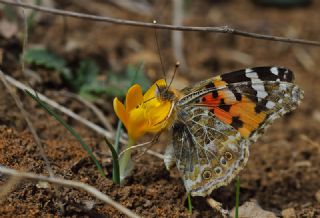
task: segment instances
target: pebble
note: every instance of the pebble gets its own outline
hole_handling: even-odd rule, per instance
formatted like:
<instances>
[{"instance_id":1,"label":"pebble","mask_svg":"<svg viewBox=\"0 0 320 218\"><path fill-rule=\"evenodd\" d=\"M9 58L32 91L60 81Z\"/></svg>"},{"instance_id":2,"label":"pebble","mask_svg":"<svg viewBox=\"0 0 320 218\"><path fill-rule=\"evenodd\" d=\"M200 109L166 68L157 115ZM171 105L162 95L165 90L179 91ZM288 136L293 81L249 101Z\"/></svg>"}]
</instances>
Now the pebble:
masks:
<instances>
[{"instance_id":1,"label":"pebble","mask_svg":"<svg viewBox=\"0 0 320 218\"><path fill-rule=\"evenodd\" d=\"M282 210L281 214L283 217L284 218L294 218L298 217L296 215L295 209L293 208L289 208Z\"/></svg>"},{"instance_id":2,"label":"pebble","mask_svg":"<svg viewBox=\"0 0 320 218\"><path fill-rule=\"evenodd\" d=\"M258 218L256 217L263 218L275 218L277 217L273 212L262 209L255 200L251 200L251 201L246 202L242 205L239 208L239 218ZM233 208L230 214L232 218L234 218L234 214L235 208Z\"/></svg>"},{"instance_id":3,"label":"pebble","mask_svg":"<svg viewBox=\"0 0 320 218\"><path fill-rule=\"evenodd\" d=\"M318 190L315 195L315 197L319 204L320 202L320 190Z\"/></svg>"}]
</instances>

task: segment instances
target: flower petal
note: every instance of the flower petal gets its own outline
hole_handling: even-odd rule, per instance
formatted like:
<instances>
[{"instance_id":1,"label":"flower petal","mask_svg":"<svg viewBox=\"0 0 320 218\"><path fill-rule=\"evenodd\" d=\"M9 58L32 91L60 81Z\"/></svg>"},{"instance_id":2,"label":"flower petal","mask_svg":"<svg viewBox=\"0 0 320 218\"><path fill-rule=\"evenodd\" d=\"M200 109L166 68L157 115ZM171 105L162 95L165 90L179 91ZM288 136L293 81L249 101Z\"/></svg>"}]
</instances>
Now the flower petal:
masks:
<instances>
[{"instance_id":1,"label":"flower petal","mask_svg":"<svg viewBox=\"0 0 320 218\"><path fill-rule=\"evenodd\" d=\"M129 89L127 93L126 100L126 111L128 112L132 110L142 103L143 101L143 96L141 86L137 84L136 84L129 88Z\"/></svg>"},{"instance_id":2,"label":"flower petal","mask_svg":"<svg viewBox=\"0 0 320 218\"><path fill-rule=\"evenodd\" d=\"M148 91L144 94L143 99L145 101L147 101L155 97L157 97L157 85L160 86L166 86L166 81L163 79L161 79L157 81L147 90Z\"/></svg>"},{"instance_id":3,"label":"flower petal","mask_svg":"<svg viewBox=\"0 0 320 218\"><path fill-rule=\"evenodd\" d=\"M128 121L129 117L122 102L119 101L118 98L114 98L113 104L114 110L116 114L121 121L126 127L127 129Z\"/></svg>"},{"instance_id":4,"label":"flower petal","mask_svg":"<svg viewBox=\"0 0 320 218\"><path fill-rule=\"evenodd\" d=\"M145 111L146 110L142 107L138 107L140 108L136 108L130 111L128 128L127 128L129 136L135 140L136 140L146 133L146 132L148 128L148 121L144 115Z\"/></svg>"},{"instance_id":5,"label":"flower petal","mask_svg":"<svg viewBox=\"0 0 320 218\"><path fill-rule=\"evenodd\" d=\"M163 102L160 106L149 108L149 110L147 112L146 117L148 117L150 128L155 129L160 128L162 128L157 125L161 124L161 126L166 126L167 118L167 117L169 114L171 107L172 103L168 101L167 102Z\"/></svg>"}]
</instances>

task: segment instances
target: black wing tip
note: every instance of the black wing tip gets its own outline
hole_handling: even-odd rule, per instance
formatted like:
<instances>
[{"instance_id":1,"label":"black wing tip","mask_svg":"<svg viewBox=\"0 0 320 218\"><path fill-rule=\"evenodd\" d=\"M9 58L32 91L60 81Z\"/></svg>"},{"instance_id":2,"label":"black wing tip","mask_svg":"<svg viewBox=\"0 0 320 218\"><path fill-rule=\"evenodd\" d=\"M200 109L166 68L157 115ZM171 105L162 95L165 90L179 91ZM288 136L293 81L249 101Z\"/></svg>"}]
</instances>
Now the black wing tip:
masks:
<instances>
[{"instance_id":1,"label":"black wing tip","mask_svg":"<svg viewBox=\"0 0 320 218\"><path fill-rule=\"evenodd\" d=\"M277 66L262 66L260 67L256 67L248 68L224 74L221 75L222 80L223 80L229 83L233 83L245 81L251 81L251 77L246 74L256 73L258 74L258 78L263 81L274 81L293 82L294 80L294 73L289 69L285 67Z\"/></svg>"},{"instance_id":2,"label":"black wing tip","mask_svg":"<svg viewBox=\"0 0 320 218\"><path fill-rule=\"evenodd\" d=\"M266 73L270 73L274 76L279 77L277 78L281 81L289 82L293 82L294 80L294 75L293 71L285 67L281 66L261 66L263 67L258 67L250 68L254 71L257 72Z\"/></svg>"}]
</instances>

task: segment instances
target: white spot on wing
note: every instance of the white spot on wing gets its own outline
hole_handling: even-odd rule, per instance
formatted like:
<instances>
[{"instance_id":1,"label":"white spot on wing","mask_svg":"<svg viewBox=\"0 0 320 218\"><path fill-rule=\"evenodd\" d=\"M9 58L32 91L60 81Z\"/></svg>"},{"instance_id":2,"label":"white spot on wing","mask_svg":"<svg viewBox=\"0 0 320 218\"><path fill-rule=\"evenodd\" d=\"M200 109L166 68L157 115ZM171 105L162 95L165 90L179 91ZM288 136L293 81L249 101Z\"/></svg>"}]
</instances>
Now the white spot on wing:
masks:
<instances>
[{"instance_id":1,"label":"white spot on wing","mask_svg":"<svg viewBox=\"0 0 320 218\"><path fill-rule=\"evenodd\" d=\"M253 78L258 79L258 74L256 72L250 71L248 73L247 71L245 75L247 75L245 76L251 79L255 79Z\"/></svg>"},{"instance_id":2,"label":"white spot on wing","mask_svg":"<svg viewBox=\"0 0 320 218\"><path fill-rule=\"evenodd\" d=\"M272 109L276 104L274 102L270 101L268 101L266 105L266 106L268 109Z\"/></svg>"},{"instance_id":3,"label":"white spot on wing","mask_svg":"<svg viewBox=\"0 0 320 218\"><path fill-rule=\"evenodd\" d=\"M252 72L252 69L248 68L244 71L247 73Z\"/></svg>"},{"instance_id":4,"label":"white spot on wing","mask_svg":"<svg viewBox=\"0 0 320 218\"><path fill-rule=\"evenodd\" d=\"M277 67L273 67L269 70L271 70L271 74L272 72L273 74L278 76L279 72Z\"/></svg>"},{"instance_id":5,"label":"white spot on wing","mask_svg":"<svg viewBox=\"0 0 320 218\"><path fill-rule=\"evenodd\" d=\"M260 98L264 98L269 94L265 91L264 86L263 84L252 84L252 88L256 90L257 92L257 96L259 101L262 99Z\"/></svg>"},{"instance_id":6,"label":"white spot on wing","mask_svg":"<svg viewBox=\"0 0 320 218\"><path fill-rule=\"evenodd\" d=\"M258 91L257 93L258 101L259 101L263 98L264 98L269 94L267 92L263 91Z\"/></svg>"}]
</instances>

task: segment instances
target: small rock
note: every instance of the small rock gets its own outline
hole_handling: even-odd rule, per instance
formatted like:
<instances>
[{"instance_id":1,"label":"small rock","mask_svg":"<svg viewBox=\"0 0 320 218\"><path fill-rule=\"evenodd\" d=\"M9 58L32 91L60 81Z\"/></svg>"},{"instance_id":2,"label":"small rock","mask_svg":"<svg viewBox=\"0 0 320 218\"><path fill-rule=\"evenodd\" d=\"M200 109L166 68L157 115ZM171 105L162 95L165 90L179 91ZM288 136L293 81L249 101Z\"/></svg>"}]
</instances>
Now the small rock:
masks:
<instances>
[{"instance_id":1,"label":"small rock","mask_svg":"<svg viewBox=\"0 0 320 218\"><path fill-rule=\"evenodd\" d=\"M289 208L282 210L281 214L283 217L284 218L294 218L298 217L296 215L295 209L293 208Z\"/></svg>"},{"instance_id":2,"label":"small rock","mask_svg":"<svg viewBox=\"0 0 320 218\"><path fill-rule=\"evenodd\" d=\"M153 204L150 200L146 200L144 204L143 203L143 207L147 208L153 205Z\"/></svg>"},{"instance_id":3,"label":"small rock","mask_svg":"<svg viewBox=\"0 0 320 218\"><path fill-rule=\"evenodd\" d=\"M93 209L95 205L95 201L89 200L83 200L82 202L84 206L84 209L88 211L92 210Z\"/></svg>"},{"instance_id":4,"label":"small rock","mask_svg":"<svg viewBox=\"0 0 320 218\"><path fill-rule=\"evenodd\" d=\"M309 161L301 161L297 162L293 165L296 167L311 167L312 165L313 164Z\"/></svg>"},{"instance_id":5,"label":"small rock","mask_svg":"<svg viewBox=\"0 0 320 218\"><path fill-rule=\"evenodd\" d=\"M276 218L277 216L272 212L264 210L260 207L255 200L250 201L244 203L244 204L239 207L239 218L257 218L255 217L264 218ZM233 208L230 214L232 218L236 217L235 216L235 208Z\"/></svg>"},{"instance_id":6,"label":"small rock","mask_svg":"<svg viewBox=\"0 0 320 218\"><path fill-rule=\"evenodd\" d=\"M318 190L315 195L316 200L320 203L320 190Z\"/></svg>"},{"instance_id":7,"label":"small rock","mask_svg":"<svg viewBox=\"0 0 320 218\"><path fill-rule=\"evenodd\" d=\"M48 189L50 186L51 185L47 182L41 181L39 181L36 185L37 188L42 189Z\"/></svg>"}]
</instances>

